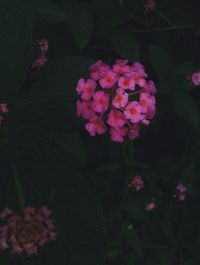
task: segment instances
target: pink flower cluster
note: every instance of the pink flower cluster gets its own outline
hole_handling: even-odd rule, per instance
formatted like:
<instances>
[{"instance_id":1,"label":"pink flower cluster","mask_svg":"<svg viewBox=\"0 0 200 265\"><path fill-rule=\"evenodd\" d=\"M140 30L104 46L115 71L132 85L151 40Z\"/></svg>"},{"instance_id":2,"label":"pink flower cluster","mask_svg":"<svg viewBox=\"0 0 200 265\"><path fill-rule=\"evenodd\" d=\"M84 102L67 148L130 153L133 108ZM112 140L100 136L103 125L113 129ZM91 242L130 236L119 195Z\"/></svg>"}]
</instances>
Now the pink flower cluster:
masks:
<instances>
[{"instance_id":1,"label":"pink flower cluster","mask_svg":"<svg viewBox=\"0 0 200 265\"><path fill-rule=\"evenodd\" d=\"M8 112L8 105L5 103L1 103L0 106L0 126L2 124L5 119L5 116Z\"/></svg>"},{"instance_id":2,"label":"pink flower cluster","mask_svg":"<svg viewBox=\"0 0 200 265\"><path fill-rule=\"evenodd\" d=\"M132 179L132 180L130 184L129 185L130 188L134 188L138 191L139 191L144 188L144 182L141 176L137 175Z\"/></svg>"},{"instance_id":3,"label":"pink flower cluster","mask_svg":"<svg viewBox=\"0 0 200 265\"><path fill-rule=\"evenodd\" d=\"M155 0L146 0L145 4L144 5L144 13L147 14L147 13L152 11L155 10L156 6L156 4Z\"/></svg>"},{"instance_id":4,"label":"pink flower cluster","mask_svg":"<svg viewBox=\"0 0 200 265\"><path fill-rule=\"evenodd\" d=\"M179 183L176 187L177 192L178 190L178 194L173 196L176 198L178 199L176 200L183 201L184 201L186 197L186 194L185 194L187 190L186 186L182 183Z\"/></svg>"},{"instance_id":5,"label":"pink flower cluster","mask_svg":"<svg viewBox=\"0 0 200 265\"><path fill-rule=\"evenodd\" d=\"M130 66L127 60L122 60L120 59L115 61L114 65L110 68L107 64L100 60L90 67L90 79L84 80L82 77L78 82L76 89L80 98L77 102L77 115L87 120L85 127L91 136L95 136L97 134L104 134L108 128L111 136L111 140L117 142L123 142L126 134L130 140L132 140L139 136L139 129L142 124L149 125L150 121L154 116L156 111L155 100L156 89L153 81L148 81L146 72L142 64L136 62Z\"/></svg>"},{"instance_id":6,"label":"pink flower cluster","mask_svg":"<svg viewBox=\"0 0 200 265\"><path fill-rule=\"evenodd\" d=\"M198 71L194 72L191 76L192 84L195 86L199 86L200 84L200 71Z\"/></svg>"},{"instance_id":7,"label":"pink flower cluster","mask_svg":"<svg viewBox=\"0 0 200 265\"><path fill-rule=\"evenodd\" d=\"M37 58L35 62L33 62L32 67L34 68L38 68L43 65L43 64L47 62L48 58L47 58L46 54L48 50L48 40L46 39L40 39L42 40L37 40L37 44L38 43L40 47L41 55Z\"/></svg>"},{"instance_id":8,"label":"pink flower cluster","mask_svg":"<svg viewBox=\"0 0 200 265\"><path fill-rule=\"evenodd\" d=\"M48 241L56 240L57 235L55 227L52 220L50 216L51 212L45 205L37 209L34 207L26 207L24 210L23 216L15 213L11 210L6 207L3 212L0 213L0 251L10 249L12 254L25 254L28 256L36 255L39 247L43 247Z\"/></svg>"}]
</instances>

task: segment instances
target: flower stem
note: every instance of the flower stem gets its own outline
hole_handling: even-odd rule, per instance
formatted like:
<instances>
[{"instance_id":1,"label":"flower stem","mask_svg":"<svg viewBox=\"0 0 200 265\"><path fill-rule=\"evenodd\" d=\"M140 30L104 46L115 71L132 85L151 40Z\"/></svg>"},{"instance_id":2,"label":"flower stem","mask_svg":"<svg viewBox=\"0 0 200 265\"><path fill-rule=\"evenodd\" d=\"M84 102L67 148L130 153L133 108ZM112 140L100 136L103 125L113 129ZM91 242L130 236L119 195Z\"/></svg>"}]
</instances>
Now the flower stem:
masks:
<instances>
[{"instance_id":1,"label":"flower stem","mask_svg":"<svg viewBox=\"0 0 200 265\"><path fill-rule=\"evenodd\" d=\"M24 195L23 193L22 186L20 178L18 174L18 172L15 161L13 160L12 159L11 163L14 176L15 183L18 197L19 205L21 211L23 211L25 203Z\"/></svg>"}]
</instances>

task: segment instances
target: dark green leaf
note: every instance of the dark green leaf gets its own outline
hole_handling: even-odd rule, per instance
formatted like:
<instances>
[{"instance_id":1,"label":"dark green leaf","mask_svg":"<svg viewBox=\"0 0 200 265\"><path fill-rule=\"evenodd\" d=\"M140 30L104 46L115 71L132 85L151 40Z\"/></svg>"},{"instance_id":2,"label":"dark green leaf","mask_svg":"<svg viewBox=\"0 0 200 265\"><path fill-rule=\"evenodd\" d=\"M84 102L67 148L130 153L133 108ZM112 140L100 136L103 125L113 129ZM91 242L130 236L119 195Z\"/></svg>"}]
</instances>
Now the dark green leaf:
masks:
<instances>
[{"instance_id":1,"label":"dark green leaf","mask_svg":"<svg viewBox=\"0 0 200 265\"><path fill-rule=\"evenodd\" d=\"M55 24L66 20L67 17L64 11L55 4L50 0L33 0L35 1L29 0L23 0L23 3L32 16L34 21L37 23L42 24Z\"/></svg>"},{"instance_id":2,"label":"dark green leaf","mask_svg":"<svg viewBox=\"0 0 200 265\"><path fill-rule=\"evenodd\" d=\"M38 264L53 265L57 263L59 256L59 265L80 265L85 264L92 265L96 264L101 265L105 264L105 240L104 219L101 207L95 195L90 188L84 176L80 176L79 172L73 169L70 169L67 164L56 160L41 161L32 159L26 163L26 173L35 185L37 184L39 191L43 197L47 199L49 193L52 188L54 189L51 206L53 214L58 230L58 239L50 244L43 250L41 250L38 259L39 260ZM46 181L45 175L49 179Z\"/></svg>"},{"instance_id":3,"label":"dark green leaf","mask_svg":"<svg viewBox=\"0 0 200 265\"><path fill-rule=\"evenodd\" d=\"M56 93L54 94L61 93L68 95L76 95L76 87L77 83L80 78L89 78L89 66L95 62L93 58L87 57L70 56L62 58L50 60L44 67L44 68L40 70L40 76L39 85L33 88L33 92L37 94L41 94L45 93L50 94Z\"/></svg>"},{"instance_id":4,"label":"dark green leaf","mask_svg":"<svg viewBox=\"0 0 200 265\"><path fill-rule=\"evenodd\" d=\"M155 46L150 46L148 50L149 58L151 65L152 65L155 72L159 78L161 80L167 78L172 71L173 63L172 59L169 53L165 50L159 47Z\"/></svg>"},{"instance_id":5,"label":"dark green leaf","mask_svg":"<svg viewBox=\"0 0 200 265\"><path fill-rule=\"evenodd\" d=\"M94 27L94 15L92 10L88 4L87 3L79 2L74 0L72 1L67 1L64 6L67 16L67 24L77 45L80 49L83 49L89 42L92 36L93 31Z\"/></svg>"},{"instance_id":6,"label":"dark green leaf","mask_svg":"<svg viewBox=\"0 0 200 265\"><path fill-rule=\"evenodd\" d=\"M178 116L188 124L194 129L197 130L199 126L199 112L197 104L193 97L188 93L183 93L173 93L171 96L171 100L173 104L174 109Z\"/></svg>"},{"instance_id":7,"label":"dark green leaf","mask_svg":"<svg viewBox=\"0 0 200 265\"><path fill-rule=\"evenodd\" d=\"M140 50L138 42L133 36L131 32L123 30L117 30L119 31L115 31L110 37L110 41L112 46L118 55L123 58L130 60L130 61L139 60L140 54Z\"/></svg>"},{"instance_id":8,"label":"dark green leaf","mask_svg":"<svg viewBox=\"0 0 200 265\"><path fill-rule=\"evenodd\" d=\"M16 0L1 0L0 19L0 30L1 34L0 51L0 70L1 74L0 79L0 97L6 97L15 95L20 88L24 80L29 62L32 46L32 26L30 20L20 2Z\"/></svg>"}]
</instances>

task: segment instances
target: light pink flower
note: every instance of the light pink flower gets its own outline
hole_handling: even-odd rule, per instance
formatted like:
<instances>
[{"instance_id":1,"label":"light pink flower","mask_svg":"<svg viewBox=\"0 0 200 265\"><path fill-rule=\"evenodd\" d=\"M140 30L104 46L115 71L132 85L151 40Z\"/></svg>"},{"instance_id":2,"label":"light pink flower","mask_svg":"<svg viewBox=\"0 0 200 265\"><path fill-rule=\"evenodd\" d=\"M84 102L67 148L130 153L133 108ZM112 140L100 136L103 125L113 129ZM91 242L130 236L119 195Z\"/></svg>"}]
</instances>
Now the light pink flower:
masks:
<instances>
[{"instance_id":1,"label":"light pink flower","mask_svg":"<svg viewBox=\"0 0 200 265\"><path fill-rule=\"evenodd\" d=\"M182 201L184 201L186 198L186 194L185 193L182 193L178 194L177 200Z\"/></svg>"},{"instance_id":2,"label":"light pink flower","mask_svg":"<svg viewBox=\"0 0 200 265\"><path fill-rule=\"evenodd\" d=\"M135 82L133 78L129 77L120 77L118 81L118 86L121 88L126 89L135 90Z\"/></svg>"},{"instance_id":3,"label":"light pink flower","mask_svg":"<svg viewBox=\"0 0 200 265\"><path fill-rule=\"evenodd\" d=\"M127 127L117 128L119 129L113 128L111 126L110 130L111 138L112 141L117 142L122 142L124 141L124 137L127 133L128 132L128 128Z\"/></svg>"},{"instance_id":4,"label":"light pink flower","mask_svg":"<svg viewBox=\"0 0 200 265\"><path fill-rule=\"evenodd\" d=\"M144 5L144 13L146 14L153 11L154 9L155 11L156 5L156 4L155 0L146 0L145 4Z\"/></svg>"},{"instance_id":5,"label":"light pink flower","mask_svg":"<svg viewBox=\"0 0 200 265\"><path fill-rule=\"evenodd\" d=\"M97 113L102 113L106 111L108 109L109 103L109 96L102 91L98 91L94 93L93 96L94 101L93 102L93 107L94 111L99 112Z\"/></svg>"},{"instance_id":6,"label":"light pink flower","mask_svg":"<svg viewBox=\"0 0 200 265\"><path fill-rule=\"evenodd\" d=\"M186 186L182 183L180 183L176 186L176 190L177 190L182 193L187 191L187 190Z\"/></svg>"},{"instance_id":7,"label":"light pink flower","mask_svg":"<svg viewBox=\"0 0 200 265\"><path fill-rule=\"evenodd\" d=\"M130 184L129 183L129 187L134 187L137 191L141 191L139 190L143 189L144 185L144 182L141 176L137 175L132 179L132 180Z\"/></svg>"},{"instance_id":8,"label":"light pink flower","mask_svg":"<svg viewBox=\"0 0 200 265\"><path fill-rule=\"evenodd\" d=\"M197 71L193 73L191 77L193 85L198 86L200 85L200 71Z\"/></svg>"},{"instance_id":9,"label":"light pink flower","mask_svg":"<svg viewBox=\"0 0 200 265\"><path fill-rule=\"evenodd\" d=\"M78 100L77 103L77 116L80 116L85 119L90 119L95 116L95 113L93 109L92 101L84 101Z\"/></svg>"},{"instance_id":10,"label":"light pink flower","mask_svg":"<svg viewBox=\"0 0 200 265\"><path fill-rule=\"evenodd\" d=\"M117 110L111 110L109 114L108 113L108 118L107 123L111 126L116 129L123 127L125 125L126 121L124 116L123 113Z\"/></svg>"},{"instance_id":11,"label":"light pink flower","mask_svg":"<svg viewBox=\"0 0 200 265\"><path fill-rule=\"evenodd\" d=\"M94 91L96 87L96 82L94 80L90 79L89 79L85 81L82 77L78 82L76 89L79 95L81 95L81 99L88 101L89 100L92 98Z\"/></svg>"},{"instance_id":12,"label":"light pink flower","mask_svg":"<svg viewBox=\"0 0 200 265\"><path fill-rule=\"evenodd\" d=\"M123 89L118 89L116 95L113 100L112 103L114 107L118 109L123 108L125 107L128 101L128 97L129 97L128 93L125 93Z\"/></svg>"},{"instance_id":13,"label":"light pink flower","mask_svg":"<svg viewBox=\"0 0 200 265\"><path fill-rule=\"evenodd\" d=\"M4 114L5 114L9 112L8 110L8 106L7 103L1 103L0 105L0 109L3 115Z\"/></svg>"},{"instance_id":14,"label":"light pink flower","mask_svg":"<svg viewBox=\"0 0 200 265\"><path fill-rule=\"evenodd\" d=\"M90 69L90 75L91 79L96 80L98 80L104 77L107 72L109 71L110 67L101 60L98 61L94 64L90 66L89 71Z\"/></svg>"},{"instance_id":15,"label":"light pink flower","mask_svg":"<svg viewBox=\"0 0 200 265\"><path fill-rule=\"evenodd\" d=\"M145 92L152 94L156 94L157 90L155 86L155 83L154 82L150 80L151 81L146 82L144 88Z\"/></svg>"},{"instance_id":16,"label":"light pink flower","mask_svg":"<svg viewBox=\"0 0 200 265\"><path fill-rule=\"evenodd\" d=\"M47 46L49 46L48 43L48 39L42 39L37 41L40 47L42 53L43 53L47 52L49 47Z\"/></svg>"},{"instance_id":17,"label":"light pink flower","mask_svg":"<svg viewBox=\"0 0 200 265\"><path fill-rule=\"evenodd\" d=\"M134 140L135 139L139 136L139 132L140 124L138 123L134 123L136 124L132 124L130 129L129 130L128 136L130 140Z\"/></svg>"},{"instance_id":18,"label":"light pink flower","mask_svg":"<svg viewBox=\"0 0 200 265\"><path fill-rule=\"evenodd\" d=\"M150 112L154 109L155 105L155 97L151 95L148 93L141 93L140 96L140 100L141 112L144 113Z\"/></svg>"},{"instance_id":19,"label":"light pink flower","mask_svg":"<svg viewBox=\"0 0 200 265\"><path fill-rule=\"evenodd\" d=\"M40 57L36 59L36 61L32 63L32 67L34 68L38 68L44 64L48 61L48 59L45 55L41 54L43 55L40 55Z\"/></svg>"},{"instance_id":20,"label":"light pink flower","mask_svg":"<svg viewBox=\"0 0 200 265\"><path fill-rule=\"evenodd\" d=\"M121 74L126 73L130 71L130 67L128 64L127 66L128 60L124 60L120 59L118 60L116 60L114 66L113 64L113 68L114 72L115 72L120 75Z\"/></svg>"},{"instance_id":21,"label":"light pink flower","mask_svg":"<svg viewBox=\"0 0 200 265\"><path fill-rule=\"evenodd\" d=\"M117 80L117 76L115 72L112 70L108 70L103 77L103 79L102 77L99 81L100 86L104 89L108 88L112 88L115 84Z\"/></svg>"},{"instance_id":22,"label":"light pink flower","mask_svg":"<svg viewBox=\"0 0 200 265\"><path fill-rule=\"evenodd\" d=\"M129 103L125 109L124 114L127 119L131 119L129 120L133 123L136 123L143 120L144 119L144 115L141 114L142 109L140 105L137 101L131 101L133 102Z\"/></svg>"},{"instance_id":23,"label":"light pink flower","mask_svg":"<svg viewBox=\"0 0 200 265\"><path fill-rule=\"evenodd\" d=\"M156 206L156 203L153 201L149 202L148 202L145 207L145 211L149 211L153 210Z\"/></svg>"},{"instance_id":24,"label":"light pink flower","mask_svg":"<svg viewBox=\"0 0 200 265\"><path fill-rule=\"evenodd\" d=\"M96 117L94 117L87 123L86 123L85 127L87 131L88 131L91 136L95 136L97 134L102 135L100 134L104 134L106 130L106 125L105 127L104 123L100 117L94 116Z\"/></svg>"}]
</instances>

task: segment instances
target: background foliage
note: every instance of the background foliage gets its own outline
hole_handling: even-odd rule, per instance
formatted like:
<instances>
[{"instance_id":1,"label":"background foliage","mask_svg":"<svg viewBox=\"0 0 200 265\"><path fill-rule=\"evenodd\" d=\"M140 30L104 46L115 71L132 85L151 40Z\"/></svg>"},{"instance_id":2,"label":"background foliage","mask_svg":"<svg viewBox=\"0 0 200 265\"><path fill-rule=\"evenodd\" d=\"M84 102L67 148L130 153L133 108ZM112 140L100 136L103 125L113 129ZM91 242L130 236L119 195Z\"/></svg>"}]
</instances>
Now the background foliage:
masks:
<instances>
[{"instance_id":1,"label":"background foliage","mask_svg":"<svg viewBox=\"0 0 200 265\"><path fill-rule=\"evenodd\" d=\"M7 206L18 209L18 202L11 164L14 158L21 179L27 205L35 205L46 204L52 208L59 231L59 238L55 243L51 243L34 258L14 257L6 253L0 253L0 265L56 265L105 264L122 265L198 265L200 261L200 244L199 177L200 173L199 106L200 95L199 88L192 86L188 76L199 67L199 51L200 31L198 1L186 1L158 0L154 11L144 14L144 0L120 0L0 0L0 30L1 34L0 51L0 103L8 103L9 109L5 124L0 126L1 158L0 199L1 208ZM146 67L158 89L157 100L157 113L152 124L136 141L119 144L113 143L105 136L92 138L85 132L82 122L76 116L75 102L76 98L75 87L79 77L87 77L89 66L98 59L102 59L111 64L118 58L128 58L131 62L140 60ZM40 52L35 41L46 37L49 41L48 62L37 71L30 66ZM127 185L136 174L142 175L146 187L140 193L130 189ZM172 196L176 191L175 186L181 182L187 186L187 193L185 202L178 201ZM145 213L144 206L153 199L156 203L156 209Z\"/></svg>"}]
</instances>

